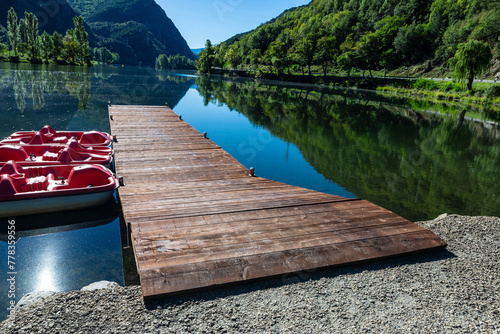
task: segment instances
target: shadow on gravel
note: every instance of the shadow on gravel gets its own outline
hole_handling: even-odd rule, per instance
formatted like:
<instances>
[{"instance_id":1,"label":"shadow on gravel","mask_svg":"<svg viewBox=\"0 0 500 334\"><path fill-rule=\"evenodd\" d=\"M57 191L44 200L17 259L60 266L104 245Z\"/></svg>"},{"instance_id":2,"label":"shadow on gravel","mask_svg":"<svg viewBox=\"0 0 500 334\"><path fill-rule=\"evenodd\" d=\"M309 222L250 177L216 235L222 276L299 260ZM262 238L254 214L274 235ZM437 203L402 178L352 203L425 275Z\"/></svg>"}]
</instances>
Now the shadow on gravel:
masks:
<instances>
[{"instance_id":1,"label":"shadow on gravel","mask_svg":"<svg viewBox=\"0 0 500 334\"><path fill-rule=\"evenodd\" d=\"M369 262L365 262L338 267L333 267L316 269L283 275L269 278L265 278L252 281L240 282L212 288L174 295L160 299L156 299L145 302L145 307L149 310L153 310L159 308L167 308L184 304L188 305L192 303L203 301L209 301L221 298L254 292L260 290L270 289L302 282L359 273L366 271L375 271L407 265L451 259L458 257L445 249L432 251L423 253L419 253L390 258Z\"/></svg>"}]
</instances>

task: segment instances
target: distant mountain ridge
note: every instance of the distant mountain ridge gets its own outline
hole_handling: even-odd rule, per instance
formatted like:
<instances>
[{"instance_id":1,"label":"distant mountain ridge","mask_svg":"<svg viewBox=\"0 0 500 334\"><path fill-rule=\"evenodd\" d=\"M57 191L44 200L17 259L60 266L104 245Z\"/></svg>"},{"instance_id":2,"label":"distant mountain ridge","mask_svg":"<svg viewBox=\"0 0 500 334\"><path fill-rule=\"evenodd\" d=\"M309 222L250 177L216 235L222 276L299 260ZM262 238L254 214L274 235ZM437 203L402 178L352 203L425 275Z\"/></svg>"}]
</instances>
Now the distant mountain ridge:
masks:
<instances>
[{"instance_id":1,"label":"distant mountain ridge","mask_svg":"<svg viewBox=\"0 0 500 334\"><path fill-rule=\"evenodd\" d=\"M73 18L79 15L83 15L89 35L90 47L105 47L119 54L121 63L134 64L154 65L156 57L160 54L185 56L191 59L195 58L186 41L161 7L153 0L63 0L51 1L29 0L2 0L0 4L0 26L7 27L7 13L10 7L14 8L19 18L24 17L24 12L34 12L39 20L40 33L45 30L51 34L55 31L63 34L69 29L74 27ZM5 33L0 38L0 42L8 42ZM4 30L0 28L0 33Z\"/></svg>"}]
</instances>

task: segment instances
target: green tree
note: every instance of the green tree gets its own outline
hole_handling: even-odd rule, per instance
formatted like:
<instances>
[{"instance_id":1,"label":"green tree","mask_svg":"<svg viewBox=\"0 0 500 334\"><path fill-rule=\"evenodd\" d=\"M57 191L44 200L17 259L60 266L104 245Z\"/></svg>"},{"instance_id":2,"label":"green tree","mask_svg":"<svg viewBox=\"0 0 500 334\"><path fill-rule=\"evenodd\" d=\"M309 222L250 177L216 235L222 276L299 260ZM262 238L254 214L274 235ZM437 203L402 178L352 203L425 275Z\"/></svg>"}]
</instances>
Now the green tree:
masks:
<instances>
[{"instance_id":1,"label":"green tree","mask_svg":"<svg viewBox=\"0 0 500 334\"><path fill-rule=\"evenodd\" d=\"M78 50L77 57L79 57L82 62L87 60L89 56L89 52L90 48L89 47L88 34L85 29L82 15L77 17L73 18L73 20L75 27L73 34L74 34L74 40L78 45Z\"/></svg>"},{"instance_id":2,"label":"green tree","mask_svg":"<svg viewBox=\"0 0 500 334\"><path fill-rule=\"evenodd\" d=\"M3 53L8 51L8 46L4 43L0 43L0 53Z\"/></svg>"},{"instance_id":3,"label":"green tree","mask_svg":"<svg viewBox=\"0 0 500 334\"><path fill-rule=\"evenodd\" d=\"M156 59L155 66L157 69L164 69L169 67L169 60L168 56L164 54L160 54ZM103 59L101 57L103 56L99 55L100 58L98 59ZM101 61L103 60L99 60Z\"/></svg>"},{"instance_id":4,"label":"green tree","mask_svg":"<svg viewBox=\"0 0 500 334\"><path fill-rule=\"evenodd\" d=\"M25 54L28 50L28 42L27 27L26 20L23 18L19 20L20 40L20 42L18 48L20 53Z\"/></svg>"},{"instance_id":5,"label":"green tree","mask_svg":"<svg viewBox=\"0 0 500 334\"><path fill-rule=\"evenodd\" d=\"M105 63L113 63L115 58L113 54L110 50L105 47L102 47L98 49L98 51L100 62Z\"/></svg>"},{"instance_id":6,"label":"green tree","mask_svg":"<svg viewBox=\"0 0 500 334\"><path fill-rule=\"evenodd\" d=\"M409 65L417 63L429 57L432 53L431 43L427 36L424 25L412 23L411 25L400 28L394 40L393 44L396 49L403 59L404 64Z\"/></svg>"},{"instance_id":7,"label":"green tree","mask_svg":"<svg viewBox=\"0 0 500 334\"><path fill-rule=\"evenodd\" d=\"M454 57L449 60L449 67L453 70L454 76L462 82L467 80L467 89L472 90L473 81L475 77L485 72L490 65L492 54L490 46L487 43L475 40L471 40L466 43L461 43L458 45L458 49Z\"/></svg>"},{"instance_id":8,"label":"green tree","mask_svg":"<svg viewBox=\"0 0 500 334\"><path fill-rule=\"evenodd\" d=\"M259 49L253 49L250 55L250 64L253 65L257 65L261 63L262 61L262 51Z\"/></svg>"},{"instance_id":9,"label":"green tree","mask_svg":"<svg viewBox=\"0 0 500 334\"><path fill-rule=\"evenodd\" d=\"M40 38L40 42L42 54L42 56L48 63L50 55L53 51L54 47L54 44L51 35L50 35L45 31L44 31Z\"/></svg>"},{"instance_id":10,"label":"green tree","mask_svg":"<svg viewBox=\"0 0 500 334\"><path fill-rule=\"evenodd\" d=\"M365 33L356 44L356 46L360 61L360 66L361 64L363 70L368 70L370 74L370 77L373 77L372 70L376 70L380 63L382 54L381 50L381 46L379 36L375 33Z\"/></svg>"},{"instance_id":11,"label":"green tree","mask_svg":"<svg viewBox=\"0 0 500 334\"><path fill-rule=\"evenodd\" d=\"M329 68L336 57L336 50L335 48L336 40L334 36L322 36L318 41L318 51L315 56L315 60L322 66L323 70L324 76L326 76Z\"/></svg>"},{"instance_id":12,"label":"green tree","mask_svg":"<svg viewBox=\"0 0 500 334\"><path fill-rule=\"evenodd\" d=\"M16 13L13 8L14 7L11 7L8 12L7 23L8 31L8 35L11 47L11 51L14 51L14 54L17 58L18 54L18 45L20 41L20 32L17 14Z\"/></svg>"},{"instance_id":13,"label":"green tree","mask_svg":"<svg viewBox=\"0 0 500 334\"><path fill-rule=\"evenodd\" d=\"M228 49L226 55L226 59L231 67L231 68L236 69L242 62L242 58L240 52L240 47L239 43L233 43Z\"/></svg>"},{"instance_id":14,"label":"green tree","mask_svg":"<svg viewBox=\"0 0 500 334\"><path fill-rule=\"evenodd\" d=\"M296 49L296 46L291 46L293 47L288 50L288 56L292 65L293 66L291 66L293 70L298 71L299 68L303 74L301 75L305 75L305 68L307 64L301 55Z\"/></svg>"},{"instance_id":15,"label":"green tree","mask_svg":"<svg viewBox=\"0 0 500 334\"><path fill-rule=\"evenodd\" d=\"M226 54L228 50L227 44L224 42L223 42L218 45L215 57L214 58L214 66L223 68L225 64L225 60Z\"/></svg>"},{"instance_id":16,"label":"green tree","mask_svg":"<svg viewBox=\"0 0 500 334\"><path fill-rule=\"evenodd\" d=\"M67 30L65 37L63 38L64 50L63 54L66 59L73 63L75 62L76 58L78 55L79 50L79 46L77 42L75 41L71 30Z\"/></svg>"},{"instance_id":17,"label":"green tree","mask_svg":"<svg viewBox=\"0 0 500 334\"><path fill-rule=\"evenodd\" d=\"M185 56L182 56L178 54L173 56L168 56L164 54L160 54L156 59L156 68L161 69L196 69L194 62L190 59ZM112 55L111 51L109 55Z\"/></svg>"},{"instance_id":18,"label":"green tree","mask_svg":"<svg viewBox=\"0 0 500 334\"><path fill-rule=\"evenodd\" d=\"M214 48L210 40L207 40L205 46L204 50L200 53L198 59L196 60L196 64L197 68L200 73L212 73L212 69L214 58Z\"/></svg>"},{"instance_id":19,"label":"green tree","mask_svg":"<svg viewBox=\"0 0 500 334\"><path fill-rule=\"evenodd\" d=\"M63 36L57 32L54 32L53 37L52 35L53 47L53 57L55 60L63 54L64 48Z\"/></svg>"},{"instance_id":20,"label":"green tree","mask_svg":"<svg viewBox=\"0 0 500 334\"><path fill-rule=\"evenodd\" d=\"M348 77L350 77L350 74L355 65L356 67L358 54L354 51L350 51L343 53L338 57L337 58L337 64L339 68L347 72Z\"/></svg>"},{"instance_id":21,"label":"green tree","mask_svg":"<svg viewBox=\"0 0 500 334\"><path fill-rule=\"evenodd\" d=\"M39 39L38 20L36 16L32 13L25 12L26 29L28 49L32 58L37 58L39 49Z\"/></svg>"},{"instance_id":22,"label":"green tree","mask_svg":"<svg viewBox=\"0 0 500 334\"><path fill-rule=\"evenodd\" d=\"M375 25L376 32L375 35L379 50L380 56L377 64L385 69L385 70L395 68L399 62L398 55L394 48L395 40L401 28L405 26L405 18L398 16L390 16L378 21Z\"/></svg>"},{"instance_id":23,"label":"green tree","mask_svg":"<svg viewBox=\"0 0 500 334\"><path fill-rule=\"evenodd\" d=\"M272 67L276 71L278 75L282 73L285 66L285 44L282 42L277 40L272 42L266 52L266 56L268 59L268 61Z\"/></svg>"},{"instance_id":24,"label":"green tree","mask_svg":"<svg viewBox=\"0 0 500 334\"><path fill-rule=\"evenodd\" d=\"M305 63L308 68L308 74L311 75L311 67L313 63L316 51L317 43L317 38L315 34L311 33L304 37L300 41L296 43L295 47L296 59L298 59L300 63Z\"/></svg>"},{"instance_id":25,"label":"green tree","mask_svg":"<svg viewBox=\"0 0 500 334\"><path fill-rule=\"evenodd\" d=\"M120 55L117 53L112 52L112 56L113 58L112 63L116 63L120 61ZM193 65L192 67L195 68L194 64ZM192 63L194 63L194 62L192 60Z\"/></svg>"}]
</instances>

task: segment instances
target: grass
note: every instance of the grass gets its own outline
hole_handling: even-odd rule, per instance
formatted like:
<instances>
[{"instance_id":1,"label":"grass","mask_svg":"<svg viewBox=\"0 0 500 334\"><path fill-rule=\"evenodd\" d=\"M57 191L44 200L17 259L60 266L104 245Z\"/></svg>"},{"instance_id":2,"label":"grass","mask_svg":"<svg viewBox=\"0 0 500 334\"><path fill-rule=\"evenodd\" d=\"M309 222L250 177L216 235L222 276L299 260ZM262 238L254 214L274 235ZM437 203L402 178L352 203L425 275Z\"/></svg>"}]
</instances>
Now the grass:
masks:
<instances>
[{"instance_id":1,"label":"grass","mask_svg":"<svg viewBox=\"0 0 500 334\"><path fill-rule=\"evenodd\" d=\"M60 58L56 59L58 60L50 59L48 63L44 62L46 61L40 58L37 58L39 62L36 63L39 64L47 64L66 65L70 65L75 66L82 65L82 66L87 64L81 64L74 62L70 62L66 60L61 60ZM0 53L0 61L9 62L11 62L9 58L12 56L10 53L6 52L2 53ZM19 55L19 59L18 63L31 63L29 57L25 55ZM91 62L92 64L95 62Z\"/></svg>"},{"instance_id":2,"label":"grass","mask_svg":"<svg viewBox=\"0 0 500 334\"><path fill-rule=\"evenodd\" d=\"M469 91L465 91L464 84L452 81L436 81L428 79L418 79L413 83L413 87L405 88L390 86L377 87L377 91L389 93L395 93L413 96L423 97L432 99L448 101L459 101L473 103L480 103L485 104L500 105L500 84L479 82L473 85L473 90Z\"/></svg>"}]
</instances>

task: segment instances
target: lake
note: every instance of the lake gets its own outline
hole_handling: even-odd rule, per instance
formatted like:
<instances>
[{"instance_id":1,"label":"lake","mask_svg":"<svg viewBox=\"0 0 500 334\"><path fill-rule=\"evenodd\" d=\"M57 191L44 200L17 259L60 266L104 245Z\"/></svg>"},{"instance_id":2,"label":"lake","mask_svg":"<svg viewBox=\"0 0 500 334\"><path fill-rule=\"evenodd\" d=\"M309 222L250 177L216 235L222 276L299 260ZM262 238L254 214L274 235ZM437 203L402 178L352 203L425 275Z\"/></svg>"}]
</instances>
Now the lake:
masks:
<instances>
[{"instance_id":1,"label":"lake","mask_svg":"<svg viewBox=\"0 0 500 334\"><path fill-rule=\"evenodd\" d=\"M494 123L482 122L499 120L498 109L479 106L464 106L457 103L434 103L347 89L211 77L197 77L193 75L128 67L100 67L88 68L2 63L0 67L0 139L15 131L39 129L47 124L59 130L90 130L109 131L107 104L162 105L166 102L189 123L201 132L207 132L210 138L247 167L254 167L259 176L336 195L369 200L413 221L431 219L443 213L500 216L500 162L499 127ZM0 236L0 253L4 254L0 269L2 273L1 318L6 317L9 300L18 300L26 293L39 290L65 291L78 289L95 281L110 280L125 285L122 251L123 237L116 200L96 209L30 217L15 217L4 219ZM15 257L15 298L9 297L7 246L7 223L15 220L18 238ZM462 120L457 116L464 107L475 120Z\"/></svg>"}]
</instances>

